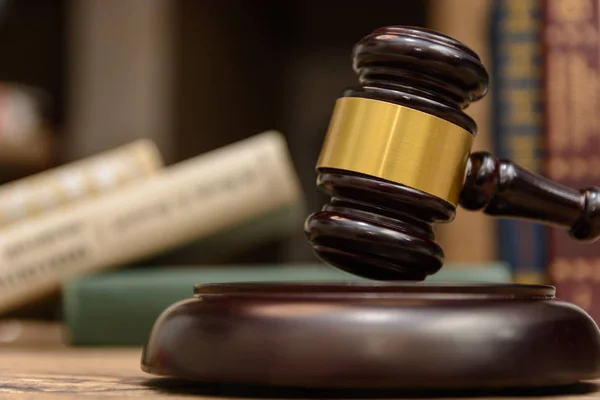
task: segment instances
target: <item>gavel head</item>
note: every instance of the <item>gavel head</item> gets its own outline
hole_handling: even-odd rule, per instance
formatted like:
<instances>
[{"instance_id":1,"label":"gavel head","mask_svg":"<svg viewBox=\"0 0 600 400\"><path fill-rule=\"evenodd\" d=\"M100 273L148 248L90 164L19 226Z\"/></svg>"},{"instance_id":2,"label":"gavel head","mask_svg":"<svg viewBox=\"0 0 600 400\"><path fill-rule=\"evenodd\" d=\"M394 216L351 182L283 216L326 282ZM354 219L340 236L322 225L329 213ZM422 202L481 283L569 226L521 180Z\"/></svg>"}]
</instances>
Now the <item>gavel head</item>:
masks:
<instances>
[{"instance_id":1,"label":"gavel head","mask_svg":"<svg viewBox=\"0 0 600 400\"><path fill-rule=\"evenodd\" d=\"M463 110L486 94L488 86L488 75L477 54L459 41L430 30L411 27L385 27L372 32L357 43L352 54L353 68L358 77L359 85L345 89L337 100L317 164L317 185L329 194L331 200L321 210L309 216L305 223L305 233L317 256L326 263L356 275L377 280L422 280L438 271L443 265L444 255L442 248L436 243L432 223L449 222L454 218L477 128L475 123Z\"/></svg>"}]
</instances>

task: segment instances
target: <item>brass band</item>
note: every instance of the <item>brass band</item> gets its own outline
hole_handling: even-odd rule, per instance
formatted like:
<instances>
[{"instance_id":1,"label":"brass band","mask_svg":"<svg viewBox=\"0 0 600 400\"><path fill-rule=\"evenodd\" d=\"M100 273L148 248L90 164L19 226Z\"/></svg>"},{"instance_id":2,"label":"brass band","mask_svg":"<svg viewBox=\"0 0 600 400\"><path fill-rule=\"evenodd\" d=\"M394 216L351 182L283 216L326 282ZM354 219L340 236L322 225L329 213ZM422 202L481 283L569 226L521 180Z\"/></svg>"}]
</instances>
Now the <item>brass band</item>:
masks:
<instances>
[{"instance_id":1,"label":"brass band","mask_svg":"<svg viewBox=\"0 0 600 400\"><path fill-rule=\"evenodd\" d=\"M337 100L317 165L317 169L325 167L349 170L385 179L417 189L457 205L473 140L473 135L461 127L435 116L406 107L373 99L346 97Z\"/></svg>"}]
</instances>

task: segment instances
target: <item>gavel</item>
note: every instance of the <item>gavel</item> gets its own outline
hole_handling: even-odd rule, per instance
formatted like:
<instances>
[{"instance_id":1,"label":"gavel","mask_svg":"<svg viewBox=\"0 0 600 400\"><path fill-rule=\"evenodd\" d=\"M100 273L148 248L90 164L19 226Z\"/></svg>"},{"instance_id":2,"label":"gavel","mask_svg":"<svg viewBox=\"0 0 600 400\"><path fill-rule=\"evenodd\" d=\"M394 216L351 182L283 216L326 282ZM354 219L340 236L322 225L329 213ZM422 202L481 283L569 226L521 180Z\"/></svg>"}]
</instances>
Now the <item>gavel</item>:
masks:
<instances>
[{"instance_id":1,"label":"gavel","mask_svg":"<svg viewBox=\"0 0 600 400\"><path fill-rule=\"evenodd\" d=\"M486 152L471 152L478 126L464 111L469 104L482 98L488 90L488 75L477 54L459 42L440 33L416 27L385 27L368 34L353 47L353 66L361 84L345 89L336 103L316 168L318 185L330 194L329 203L306 219L304 230L317 256L327 264L366 279L349 282L235 282L195 284L194 295L169 306L156 321L142 355L141 368L148 373L207 382L252 384L262 386L343 389L489 389L562 386L600 377L600 328L582 308L556 298L554 286L544 285L429 282L425 279L443 266L444 251L435 241L433 223L451 223L458 206L498 217L527 219L566 228L574 240L593 242L600 234L600 191L596 186L575 191ZM465 232L465 240L478 232Z\"/></svg>"},{"instance_id":2,"label":"gavel","mask_svg":"<svg viewBox=\"0 0 600 400\"><path fill-rule=\"evenodd\" d=\"M361 277L384 281L422 280L440 270L444 262L444 252L436 241L432 224L452 222L458 206L470 211L481 211L493 217L523 219L567 229L573 240L592 242L600 237L600 188L592 187L576 190L530 172L509 160L500 159L488 152L470 152L477 133L477 124L464 110L472 103L483 98L488 91L489 76L478 55L462 43L443 34L422 28L396 26L377 29L360 40L353 49L352 60L359 85L345 89L337 100L316 167L318 186L328 193L330 200L321 210L307 217L304 230L315 253L323 262ZM465 240L478 232L464 232Z\"/></svg>"}]
</instances>

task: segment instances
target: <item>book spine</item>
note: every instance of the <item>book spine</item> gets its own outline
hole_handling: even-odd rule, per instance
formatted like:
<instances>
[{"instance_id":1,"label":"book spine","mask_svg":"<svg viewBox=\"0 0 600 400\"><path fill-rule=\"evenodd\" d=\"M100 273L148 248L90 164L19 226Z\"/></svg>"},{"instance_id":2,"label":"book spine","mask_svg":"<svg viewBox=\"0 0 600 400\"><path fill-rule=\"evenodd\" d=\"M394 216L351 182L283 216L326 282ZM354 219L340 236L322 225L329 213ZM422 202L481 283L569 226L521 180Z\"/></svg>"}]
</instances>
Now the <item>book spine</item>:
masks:
<instances>
[{"instance_id":1,"label":"book spine","mask_svg":"<svg viewBox=\"0 0 600 400\"><path fill-rule=\"evenodd\" d=\"M542 173L541 161L544 157L543 151L542 96L541 0L499 0L493 2L492 19L492 54L493 66L491 95L493 100L493 124L496 152L499 157L509 159L535 173ZM498 258L511 266L515 283L543 283L547 281L547 262L545 248L546 228L540 224L525 220L499 219L498 224Z\"/></svg>"},{"instance_id":2,"label":"book spine","mask_svg":"<svg viewBox=\"0 0 600 400\"><path fill-rule=\"evenodd\" d=\"M88 199L102 195L140 181L159 172L163 166L163 160L153 140L141 139L128 144L25 177L0 186L0 228L24 220L36 217Z\"/></svg>"},{"instance_id":3,"label":"book spine","mask_svg":"<svg viewBox=\"0 0 600 400\"><path fill-rule=\"evenodd\" d=\"M128 187L100 198L75 205L66 213L50 213L32 222L9 226L0 232L0 313L58 288L61 284L78 275L118 266L177 247L216 233L285 205L302 202L302 192L283 136L277 132L269 131L171 166L145 182Z\"/></svg>"},{"instance_id":4,"label":"book spine","mask_svg":"<svg viewBox=\"0 0 600 400\"><path fill-rule=\"evenodd\" d=\"M481 263L497 261L497 220L478 212L470 212L460 207L456 211L456 215L452 223L435 224L434 228L440 245L444 250L445 262L452 263L468 263L474 265ZM469 47L478 54L483 64L487 66L491 63L491 57L489 37L491 6L495 0L470 1L458 0L429 0L427 13L428 25L432 28L456 38ZM465 111L476 123L478 127L477 136L473 144L472 151L489 151L493 144L491 118L492 103L490 95L470 105ZM463 240L464 231L479 232L468 241Z\"/></svg>"},{"instance_id":5,"label":"book spine","mask_svg":"<svg viewBox=\"0 0 600 400\"><path fill-rule=\"evenodd\" d=\"M592 185L598 185L600 181L600 122L598 118L599 102L600 50L600 7L597 1L590 0L566 1L547 0L544 5L545 83L546 117L547 175L555 181L577 189ZM581 243L571 239L565 231L551 228L549 241L550 257L550 275L558 296L574 303L586 310L596 321L600 323L600 248L598 244Z\"/></svg>"}]
</instances>

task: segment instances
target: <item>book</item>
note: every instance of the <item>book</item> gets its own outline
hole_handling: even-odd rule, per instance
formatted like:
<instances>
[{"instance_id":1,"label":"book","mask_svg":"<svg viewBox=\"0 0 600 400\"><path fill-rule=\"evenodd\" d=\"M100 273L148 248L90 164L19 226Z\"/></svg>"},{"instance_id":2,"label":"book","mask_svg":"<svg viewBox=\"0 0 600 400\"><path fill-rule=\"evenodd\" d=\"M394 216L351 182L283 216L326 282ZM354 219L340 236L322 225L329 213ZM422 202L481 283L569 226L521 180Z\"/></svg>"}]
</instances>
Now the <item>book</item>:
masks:
<instances>
[{"instance_id":1,"label":"book","mask_svg":"<svg viewBox=\"0 0 600 400\"><path fill-rule=\"evenodd\" d=\"M0 186L0 228L19 221L34 218L78 203L123 188L160 172L164 165L159 149L153 141L146 139L140 139L130 143L27 176L21 179L11 181Z\"/></svg>"},{"instance_id":2,"label":"book","mask_svg":"<svg viewBox=\"0 0 600 400\"><path fill-rule=\"evenodd\" d=\"M160 174L102 197L75 204L66 212L54 212L41 216L34 221L10 225L0 231L0 312L6 312L54 290L67 281L79 275L126 265L136 260L166 251L213 235L286 206L303 203L302 191L283 135L275 131L268 131L169 166ZM302 225L293 220L288 229L302 229Z\"/></svg>"},{"instance_id":3,"label":"book","mask_svg":"<svg viewBox=\"0 0 600 400\"><path fill-rule=\"evenodd\" d=\"M490 94L493 100L493 134L495 141L495 152L500 158L514 161L531 172L541 174L544 156L542 90L542 46L541 39L542 25L540 0L496 0L492 5L491 33L492 53L491 84L493 89ZM498 259L505 261L512 267L515 283L547 283L546 226L528 220L499 219L497 224L498 250Z\"/></svg>"},{"instance_id":4,"label":"book","mask_svg":"<svg viewBox=\"0 0 600 400\"><path fill-rule=\"evenodd\" d=\"M488 262L494 262L497 258L497 248L496 220L480 212L473 212L458 206L454 220L449 223L442 223L434 224L435 235L444 251L446 261L453 263L461 262L476 266ZM467 7L465 0L428 0L427 17L429 27L460 41L477 53L486 69L491 63L491 57L489 37L491 6L495 0L488 0L470 1ZM482 99L469 105L464 111L468 115L476 122L478 128L472 151L490 151L493 145L491 123L491 96L487 95ZM463 232L467 231L479 233L465 240Z\"/></svg>"},{"instance_id":5,"label":"book","mask_svg":"<svg viewBox=\"0 0 600 400\"><path fill-rule=\"evenodd\" d=\"M243 259L248 256L248 252L262 252L266 246L275 245L283 239L287 239L304 232L298 228L303 225L307 215L307 208L305 202L295 202L279 207L232 225L209 236L203 237L188 244L160 254L138 259L131 267L135 268L149 266L160 266L165 264L174 265L187 265L192 260L200 265L215 264L227 265L233 261ZM274 253L259 258L271 258L288 257L279 253Z\"/></svg>"},{"instance_id":6,"label":"book","mask_svg":"<svg viewBox=\"0 0 600 400\"><path fill-rule=\"evenodd\" d=\"M200 266L147 268L101 272L80 277L70 280L63 285L62 318L65 330L64 341L72 346L135 346L144 344L156 319L162 311L175 302L192 296L194 284L234 282L278 281L283 282L346 281L367 281L361 278L325 264L317 263L308 263ZM427 281L510 283L512 278L507 264L499 263L465 264L447 264L439 273L429 277Z\"/></svg>"},{"instance_id":7,"label":"book","mask_svg":"<svg viewBox=\"0 0 600 400\"><path fill-rule=\"evenodd\" d=\"M600 185L600 121L598 117L600 90L600 6L597 1L581 0L571 2L548 0L544 3L543 16L544 20L543 33L545 89L545 138L547 150L546 169L548 177L559 183L577 189ZM583 308L596 322L600 324L600 244L579 242L569 237L566 230L551 228L549 232L549 267L551 282L556 288L558 296Z\"/></svg>"}]
</instances>

